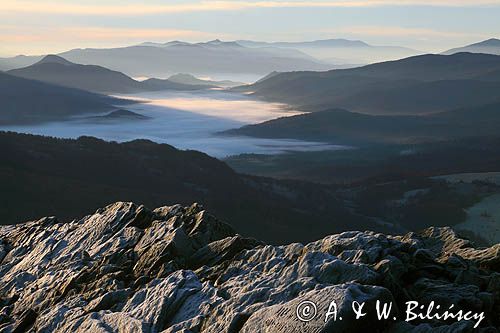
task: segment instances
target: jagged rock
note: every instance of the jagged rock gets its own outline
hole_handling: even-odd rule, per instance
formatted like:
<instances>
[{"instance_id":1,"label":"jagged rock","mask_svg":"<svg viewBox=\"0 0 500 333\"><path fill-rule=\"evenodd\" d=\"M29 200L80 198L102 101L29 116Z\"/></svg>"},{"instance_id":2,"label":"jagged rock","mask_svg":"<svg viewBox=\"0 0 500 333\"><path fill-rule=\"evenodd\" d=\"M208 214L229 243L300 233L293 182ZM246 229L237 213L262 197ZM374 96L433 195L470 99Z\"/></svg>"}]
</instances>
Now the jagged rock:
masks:
<instances>
[{"instance_id":1,"label":"jagged rock","mask_svg":"<svg viewBox=\"0 0 500 333\"><path fill-rule=\"evenodd\" d=\"M347 263L361 263L366 264L370 262L370 259L366 251L362 250L345 250L340 253L338 257Z\"/></svg>"},{"instance_id":2,"label":"jagged rock","mask_svg":"<svg viewBox=\"0 0 500 333\"><path fill-rule=\"evenodd\" d=\"M352 301L367 302L365 307L372 308L377 299L383 302L394 302L394 315L403 309L406 301L415 300L423 304L435 301L485 312L486 318L481 324L480 332L493 332L500 324L497 314L500 308L499 245L478 250L469 241L461 239L450 228L434 228L401 236L391 236L378 233L353 231L330 236L312 243L271 246L239 235L227 224L216 219L197 204L185 208L179 205L161 207L152 211L131 203L115 203L79 220L63 223L52 217L15 226L0 226L0 332L190 332L195 333L218 332L270 332L281 333L309 331L328 332L365 331L367 326L373 331L404 332L471 332L471 322L414 321L410 324L402 322L403 318L375 321L373 311L360 320L354 320L350 306ZM298 322L295 311L302 300L317 301L318 313L324 313L332 300L336 300L343 320L321 322L319 317L308 323Z\"/></svg>"},{"instance_id":3,"label":"jagged rock","mask_svg":"<svg viewBox=\"0 0 500 333\"><path fill-rule=\"evenodd\" d=\"M364 233L355 231L352 231L326 237L323 239L308 245L308 249L329 253L333 255L342 255L343 252L348 251L357 251L362 250L364 254L360 257L366 256L365 263L373 264L385 254L387 250L391 250L396 249L391 247L395 242L385 235L368 232Z\"/></svg>"},{"instance_id":4,"label":"jagged rock","mask_svg":"<svg viewBox=\"0 0 500 333\"><path fill-rule=\"evenodd\" d=\"M489 248L481 249L476 249L470 241L462 239L449 227L443 228L438 228L432 227L423 232L418 236L423 237L423 245L432 251L439 261L444 262L452 255L456 255L466 260L476 263L482 267L495 270L500 270L500 244L497 244Z\"/></svg>"},{"instance_id":5,"label":"jagged rock","mask_svg":"<svg viewBox=\"0 0 500 333\"><path fill-rule=\"evenodd\" d=\"M402 279L408 272L408 268L401 260L396 257L389 255L384 259L377 263L374 268L382 277L381 285L392 291L393 296L401 305L406 300L410 299L406 288L404 288Z\"/></svg>"},{"instance_id":6,"label":"jagged rock","mask_svg":"<svg viewBox=\"0 0 500 333\"><path fill-rule=\"evenodd\" d=\"M235 234L234 230L228 225L219 221L209 214L202 210L200 205L194 205L185 209L179 206L163 207L155 210L155 213L167 220L160 220L154 221L150 227L146 229L142 238L136 244L134 250L138 254L139 258L134 268L135 274L139 274L153 276L157 275L162 269L165 270L165 264L177 267L181 267L186 265L186 260L192 256L196 251L210 243Z\"/></svg>"},{"instance_id":7,"label":"jagged rock","mask_svg":"<svg viewBox=\"0 0 500 333\"><path fill-rule=\"evenodd\" d=\"M122 313L98 312L91 312L93 313L77 318L72 321L65 322L62 326L57 328L54 332L57 333L70 332L83 333L87 332L98 333L121 332L140 333L151 332L141 321Z\"/></svg>"},{"instance_id":8,"label":"jagged rock","mask_svg":"<svg viewBox=\"0 0 500 333\"><path fill-rule=\"evenodd\" d=\"M0 263L2 262L8 251L7 248L6 244L4 244L0 239Z\"/></svg>"},{"instance_id":9,"label":"jagged rock","mask_svg":"<svg viewBox=\"0 0 500 333\"><path fill-rule=\"evenodd\" d=\"M168 278L162 279L157 279L152 281L142 289L137 291L124 306L121 312L125 312L130 316L139 320L148 326L150 332L157 332L172 326L206 315L207 312L221 300L217 297L215 289L207 284L203 285L193 272L180 270L172 274Z\"/></svg>"},{"instance_id":10,"label":"jagged rock","mask_svg":"<svg viewBox=\"0 0 500 333\"><path fill-rule=\"evenodd\" d=\"M489 281L489 277L483 276L478 272L471 270L464 269L463 271L462 269L454 280L455 284L464 285L473 285L478 287L479 288L484 290L486 286L487 286Z\"/></svg>"},{"instance_id":11,"label":"jagged rock","mask_svg":"<svg viewBox=\"0 0 500 333\"><path fill-rule=\"evenodd\" d=\"M492 293L494 295L496 302L500 301L500 273L494 273L490 276L487 291Z\"/></svg>"},{"instance_id":12,"label":"jagged rock","mask_svg":"<svg viewBox=\"0 0 500 333\"><path fill-rule=\"evenodd\" d=\"M451 283L447 283L440 280L433 280L422 278L415 283L410 289L410 291L416 299L422 303L428 304L433 301L445 309L452 305L456 306L458 305L465 310L472 310L489 312L494 303L492 294L485 292L481 292L477 286L471 285L462 285Z\"/></svg>"},{"instance_id":13,"label":"jagged rock","mask_svg":"<svg viewBox=\"0 0 500 333\"><path fill-rule=\"evenodd\" d=\"M242 238L239 234L238 235L210 243L197 251L189 258L190 266L197 268L203 265L214 266L228 260L230 260L244 249L250 249L254 248L258 245L262 245L264 244L253 239Z\"/></svg>"},{"instance_id":14,"label":"jagged rock","mask_svg":"<svg viewBox=\"0 0 500 333\"><path fill-rule=\"evenodd\" d=\"M371 331L376 332L389 325L389 320L382 321L377 318L374 309L377 300L388 304L393 301L391 293L386 288L353 284L344 284L311 291L296 298L289 302L264 308L251 315L242 328L241 333L285 332L289 333L310 332L327 333L342 332L365 332L369 326ZM312 311L313 319L306 322L299 320L296 312L304 312L300 306L306 302L311 302L316 307ZM352 308L352 302L365 303L364 310L371 309L373 311L366 311L367 315L357 319ZM332 302L336 305L336 315L325 316L333 309ZM308 319L309 312L301 314L303 320ZM393 309L395 316L398 309Z\"/></svg>"},{"instance_id":15,"label":"jagged rock","mask_svg":"<svg viewBox=\"0 0 500 333\"><path fill-rule=\"evenodd\" d=\"M99 297L94 299L87 304L84 309L87 312L97 312L103 310L111 309L124 304L127 301L128 297L132 292L128 289L124 289L126 290L111 291Z\"/></svg>"},{"instance_id":16,"label":"jagged rock","mask_svg":"<svg viewBox=\"0 0 500 333\"><path fill-rule=\"evenodd\" d=\"M81 296L71 296L62 301L61 301L49 308L42 310L37 319L33 327L33 331L38 332L62 332L66 330L64 328L74 324L76 328L79 326L75 323L79 323L81 319L86 313L84 309L87 303ZM67 329L66 332L70 332Z\"/></svg>"}]
</instances>

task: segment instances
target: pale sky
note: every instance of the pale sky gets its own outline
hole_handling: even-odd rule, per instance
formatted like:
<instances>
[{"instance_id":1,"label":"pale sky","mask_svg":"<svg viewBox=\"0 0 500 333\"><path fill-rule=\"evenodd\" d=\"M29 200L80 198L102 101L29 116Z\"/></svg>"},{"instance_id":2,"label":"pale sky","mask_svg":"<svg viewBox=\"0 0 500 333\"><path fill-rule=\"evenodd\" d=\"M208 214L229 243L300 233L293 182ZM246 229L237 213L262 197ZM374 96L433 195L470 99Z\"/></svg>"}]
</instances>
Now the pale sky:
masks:
<instances>
[{"instance_id":1,"label":"pale sky","mask_svg":"<svg viewBox=\"0 0 500 333\"><path fill-rule=\"evenodd\" d=\"M203 41L218 38L224 40L249 39L263 41L295 41L334 38L358 39L376 45L395 45L411 47L422 51L437 52L490 38L500 38L500 0L367 0L259 1L255 0L239 1L154 0L146 1L120 0L32 0L28 1L0 0L0 56L56 53L79 47L110 47L131 45L146 41L166 42L170 40Z\"/></svg>"}]
</instances>

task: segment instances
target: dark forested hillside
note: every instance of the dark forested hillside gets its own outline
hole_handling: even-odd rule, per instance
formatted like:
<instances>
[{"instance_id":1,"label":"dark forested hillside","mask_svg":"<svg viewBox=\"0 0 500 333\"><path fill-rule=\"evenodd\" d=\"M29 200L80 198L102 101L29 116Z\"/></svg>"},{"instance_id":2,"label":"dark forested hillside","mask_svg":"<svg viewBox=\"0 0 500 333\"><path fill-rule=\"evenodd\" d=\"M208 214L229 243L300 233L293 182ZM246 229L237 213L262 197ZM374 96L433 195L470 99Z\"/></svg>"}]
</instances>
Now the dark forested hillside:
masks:
<instances>
[{"instance_id":1,"label":"dark forested hillside","mask_svg":"<svg viewBox=\"0 0 500 333\"><path fill-rule=\"evenodd\" d=\"M0 220L4 224L20 222L46 215L57 215L62 220L88 213L88 211L118 200L131 201L156 206L178 203L199 202L231 222L245 235L258 237L272 242L301 241L313 239L331 232L355 228L372 229L377 227L365 219L351 214L327 188L313 184L280 182L266 179L240 176L221 161L195 151L180 151L168 145L141 140L120 144L87 137L76 140L69 140L11 133L0 132L0 181L2 188L0 195Z\"/></svg>"},{"instance_id":2,"label":"dark forested hillside","mask_svg":"<svg viewBox=\"0 0 500 333\"><path fill-rule=\"evenodd\" d=\"M465 107L455 110L427 115L404 116L394 115L370 115L351 112L339 109L314 112L290 117L281 118L254 125L248 125L241 128L223 132L230 135L245 135L269 138L287 138L330 142L338 144L359 145L386 143L414 143L448 140L479 136L494 136L500 133L500 103L474 107Z\"/></svg>"},{"instance_id":3,"label":"dark forested hillside","mask_svg":"<svg viewBox=\"0 0 500 333\"><path fill-rule=\"evenodd\" d=\"M416 177L426 177L458 173L490 172L500 170L500 137L480 137L456 140L418 144L406 144L370 145L360 148L337 151L302 152L290 152L286 154L274 155L244 154L230 157L225 160L232 168L241 173L284 179L296 179L329 184L361 184L367 182L374 183L410 179Z\"/></svg>"},{"instance_id":4,"label":"dark forested hillside","mask_svg":"<svg viewBox=\"0 0 500 333\"><path fill-rule=\"evenodd\" d=\"M113 105L126 103L130 102L81 90L58 86L33 80L24 79L0 72L0 125L10 124L33 123L43 122L57 120L62 120L68 117L81 114L92 114L104 112L116 109Z\"/></svg>"}]
</instances>

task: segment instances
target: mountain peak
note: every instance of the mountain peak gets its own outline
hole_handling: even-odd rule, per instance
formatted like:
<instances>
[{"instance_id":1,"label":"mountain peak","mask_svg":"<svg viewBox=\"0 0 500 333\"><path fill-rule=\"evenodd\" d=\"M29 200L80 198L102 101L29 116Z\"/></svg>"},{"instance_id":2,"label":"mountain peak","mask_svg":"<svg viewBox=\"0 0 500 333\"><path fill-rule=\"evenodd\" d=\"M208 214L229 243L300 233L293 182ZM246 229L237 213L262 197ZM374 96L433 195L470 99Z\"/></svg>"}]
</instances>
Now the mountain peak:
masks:
<instances>
[{"instance_id":1,"label":"mountain peak","mask_svg":"<svg viewBox=\"0 0 500 333\"><path fill-rule=\"evenodd\" d=\"M55 55L47 55L38 62L36 63L38 64L51 63L55 63L65 65L74 65L73 63L67 60L62 57Z\"/></svg>"},{"instance_id":2,"label":"mountain peak","mask_svg":"<svg viewBox=\"0 0 500 333\"><path fill-rule=\"evenodd\" d=\"M196 77L190 74L184 73L180 73L172 75L167 79L172 81L178 79L197 79Z\"/></svg>"},{"instance_id":3,"label":"mountain peak","mask_svg":"<svg viewBox=\"0 0 500 333\"><path fill-rule=\"evenodd\" d=\"M494 38L493 38L480 42L470 45L471 46L477 46L496 47L500 47L500 39Z\"/></svg>"},{"instance_id":4,"label":"mountain peak","mask_svg":"<svg viewBox=\"0 0 500 333\"><path fill-rule=\"evenodd\" d=\"M219 40L221 39L216 39L206 42L202 43L198 43L197 45L208 46L217 46L228 47L243 47L235 41L226 42Z\"/></svg>"}]
</instances>

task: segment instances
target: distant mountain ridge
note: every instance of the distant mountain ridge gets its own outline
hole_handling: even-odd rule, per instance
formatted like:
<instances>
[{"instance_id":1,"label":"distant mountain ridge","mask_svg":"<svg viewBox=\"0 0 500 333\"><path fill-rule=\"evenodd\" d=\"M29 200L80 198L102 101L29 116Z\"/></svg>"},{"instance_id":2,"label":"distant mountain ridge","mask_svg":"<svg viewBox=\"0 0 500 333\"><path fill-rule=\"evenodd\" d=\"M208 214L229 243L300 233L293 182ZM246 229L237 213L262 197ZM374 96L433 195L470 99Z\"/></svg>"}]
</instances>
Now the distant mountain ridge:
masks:
<instances>
[{"instance_id":1,"label":"distant mountain ridge","mask_svg":"<svg viewBox=\"0 0 500 333\"><path fill-rule=\"evenodd\" d=\"M500 47L500 39L494 38L492 38L487 40L473 44L469 45L472 46L489 46Z\"/></svg>"},{"instance_id":2,"label":"distant mountain ridge","mask_svg":"<svg viewBox=\"0 0 500 333\"><path fill-rule=\"evenodd\" d=\"M180 72L184 72L199 76L218 76L232 74L245 74L264 75L274 70L325 70L332 67L306 55L294 51L279 49L252 49L233 44L222 43L218 44L210 43L193 44L185 43L173 43L161 47L155 46L134 46L110 49L82 49L65 52L60 55L70 60L81 63L92 63L123 72L132 76L148 76L167 77ZM246 66L241 66L242 62Z\"/></svg>"},{"instance_id":3,"label":"distant mountain ridge","mask_svg":"<svg viewBox=\"0 0 500 333\"><path fill-rule=\"evenodd\" d=\"M44 56L35 56L17 55L17 56L6 58L0 58L0 71L6 71L19 68L25 67L33 64L42 59L43 59Z\"/></svg>"},{"instance_id":4,"label":"distant mountain ridge","mask_svg":"<svg viewBox=\"0 0 500 333\"><path fill-rule=\"evenodd\" d=\"M234 87L244 85L244 83L227 80L217 81L200 79L190 74L182 73L181 73L170 76L168 79L169 81L188 85L197 85L213 87Z\"/></svg>"},{"instance_id":5,"label":"distant mountain ridge","mask_svg":"<svg viewBox=\"0 0 500 333\"><path fill-rule=\"evenodd\" d=\"M374 64L356 68L321 72L299 72L277 73L252 85L235 88L235 90L249 93L269 101L287 103L306 111L318 111L335 108L343 108L351 111L372 114L421 114L445 111L455 108L493 103L500 99L500 56L484 54L459 53L452 55L422 55L399 60Z\"/></svg>"},{"instance_id":6,"label":"distant mountain ridge","mask_svg":"<svg viewBox=\"0 0 500 333\"><path fill-rule=\"evenodd\" d=\"M447 51L443 52L443 54L448 55L462 52L481 53L489 54L500 55L500 39L492 38L487 40L472 44L462 47L451 49Z\"/></svg>"},{"instance_id":7,"label":"distant mountain ridge","mask_svg":"<svg viewBox=\"0 0 500 333\"><path fill-rule=\"evenodd\" d=\"M145 42L138 45L143 46L153 46L160 47L181 46L179 45L186 46L205 46L220 47L218 46L227 47L235 47L240 48L244 47L237 42L238 41L232 42L224 42L219 39L215 39L215 40L208 41L206 42L192 43L181 41L171 41L163 43L151 42Z\"/></svg>"},{"instance_id":8,"label":"distant mountain ridge","mask_svg":"<svg viewBox=\"0 0 500 333\"><path fill-rule=\"evenodd\" d=\"M326 47L324 46L331 47L371 47L368 43L358 40L352 40L344 39L338 38L340 39L329 39L319 40L300 42L264 42L242 41L236 41L241 44L252 43L260 44L260 43L269 45L286 46L295 47L303 45L308 45L316 47Z\"/></svg>"},{"instance_id":9,"label":"distant mountain ridge","mask_svg":"<svg viewBox=\"0 0 500 333\"><path fill-rule=\"evenodd\" d=\"M28 79L32 79L59 85L100 93L134 93L146 91L169 90L196 90L206 88L200 85L196 85L184 84L166 80L150 81L137 81L120 72L111 70L101 66L91 65L84 65L73 63L60 56L54 55L48 55L38 62L30 66L18 69L8 71L9 74Z\"/></svg>"},{"instance_id":10,"label":"distant mountain ridge","mask_svg":"<svg viewBox=\"0 0 500 333\"><path fill-rule=\"evenodd\" d=\"M296 49L322 60L338 65L343 64L364 64L397 59L415 55L422 54L423 52L409 48L398 46L375 46L359 40L337 39L326 39L320 40L297 42L261 42L246 40L240 40L236 41L238 44L249 47L276 47L288 49Z\"/></svg>"},{"instance_id":11,"label":"distant mountain ridge","mask_svg":"<svg viewBox=\"0 0 500 333\"><path fill-rule=\"evenodd\" d=\"M373 46L361 41L339 39L299 42L280 42L272 43L240 40L234 41L222 41L217 39L208 42L192 43L177 40L163 43L150 42L124 47L101 49L74 49L58 54L68 60L76 63L97 65L121 72L133 77L166 77L179 73L190 73L197 76L224 77L230 74L262 76L274 71L317 70L326 70L334 68L401 58L422 53L415 50L394 46ZM10 58L0 58L0 70L9 70L29 66L40 60L42 56L18 56Z\"/></svg>"},{"instance_id":12,"label":"distant mountain ridge","mask_svg":"<svg viewBox=\"0 0 500 333\"><path fill-rule=\"evenodd\" d=\"M178 41L163 43L154 43L148 42L138 45L124 47L101 49L75 49L57 54L73 63L97 65L121 72L133 77L168 77L177 73L190 73L197 76L208 76L213 77L226 76L230 74L243 76L248 75L254 77L263 76L272 71L309 70L324 70L331 69L333 65L324 63L298 50L272 47L254 48L245 47L233 42L224 42L215 40L203 43L190 43ZM40 56L0 58L0 70L9 70L29 66L40 60ZM242 62L246 66L241 66Z\"/></svg>"}]
</instances>

